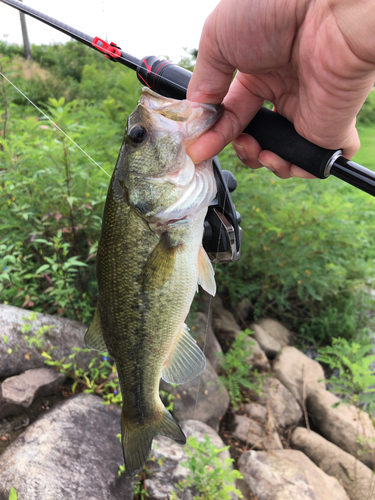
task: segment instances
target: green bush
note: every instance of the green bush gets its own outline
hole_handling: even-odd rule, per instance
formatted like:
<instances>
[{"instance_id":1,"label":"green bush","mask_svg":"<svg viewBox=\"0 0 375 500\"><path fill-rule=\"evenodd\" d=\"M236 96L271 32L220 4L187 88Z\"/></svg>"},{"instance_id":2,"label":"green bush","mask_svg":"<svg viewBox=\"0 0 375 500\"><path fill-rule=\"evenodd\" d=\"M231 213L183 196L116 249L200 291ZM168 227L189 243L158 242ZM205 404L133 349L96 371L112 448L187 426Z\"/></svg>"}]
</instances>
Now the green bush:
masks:
<instances>
[{"instance_id":1,"label":"green bush","mask_svg":"<svg viewBox=\"0 0 375 500\"><path fill-rule=\"evenodd\" d=\"M367 98L360 111L357 117L357 123L363 125L375 124L375 92L373 89Z\"/></svg>"},{"instance_id":2,"label":"green bush","mask_svg":"<svg viewBox=\"0 0 375 500\"><path fill-rule=\"evenodd\" d=\"M372 286L375 256L373 198L333 178L325 181L281 180L263 169L254 172L240 166L230 147L220 155L222 167L235 171L239 187L232 195L241 215L244 235L241 261L228 265L215 267L220 292L229 295L233 304L242 298L249 301L254 317L270 316L281 320L290 328L301 334L300 339L318 344L329 343L332 337L350 338L369 322L364 310L370 307L366 289ZM0 182L2 193L0 204L0 299L12 304L88 320L95 305L96 287L94 268L96 248L100 231L102 209L108 185L108 178L33 108L9 85L5 83L7 107L0 108L1 130L6 135L0 139ZM110 174L113 170L128 115L136 105L141 87L132 71L108 61L99 54L75 42L62 45L33 47L35 75L31 78L24 61L18 59L20 48L0 43L1 63L6 72L34 100ZM359 116L359 122L367 123L366 113L373 108L374 93L371 93ZM363 125L363 131L371 130L370 125Z\"/></svg>"},{"instance_id":3,"label":"green bush","mask_svg":"<svg viewBox=\"0 0 375 500\"><path fill-rule=\"evenodd\" d=\"M114 102L119 109L124 111L121 117L122 123L127 119L129 101L134 107L134 98L137 94L136 103L142 86L137 80L134 72L119 64L115 64L109 61L104 56L76 41L70 41L65 44L37 45L32 46L33 61L24 61L23 56L23 49L16 45L7 44L0 41L0 62L3 67L3 73L28 97L39 106L44 103L48 103L49 98L59 99L63 96L67 102L77 99L93 102L97 105L103 101ZM24 108L30 106L27 102L16 90L9 88L9 100Z\"/></svg>"},{"instance_id":4,"label":"green bush","mask_svg":"<svg viewBox=\"0 0 375 500\"><path fill-rule=\"evenodd\" d=\"M26 119L16 116L16 105L10 104L11 118L8 123L6 140L0 138L0 181L2 188L0 203L0 295L2 300L18 306L31 307L37 311L63 314L77 319L88 320L91 316L97 291L94 268L96 251L101 225L101 219L109 178L64 136L49 123L34 115ZM87 108L76 102L65 104L63 100L50 100L48 112L56 124L100 162L109 173L113 170L121 135L112 122L99 110L94 107ZM98 151L93 150L93 145L105 140L105 146Z\"/></svg>"},{"instance_id":5,"label":"green bush","mask_svg":"<svg viewBox=\"0 0 375 500\"><path fill-rule=\"evenodd\" d=\"M28 61L18 56L11 59L0 54L0 68L3 74L25 95L38 106L48 101L49 98L59 98L63 96L70 99L72 93L63 80L58 78L51 72L42 68L34 61ZM23 108L29 108L30 104L16 89L7 84L7 98L9 103L11 102Z\"/></svg>"},{"instance_id":6,"label":"green bush","mask_svg":"<svg viewBox=\"0 0 375 500\"><path fill-rule=\"evenodd\" d=\"M241 299L249 300L255 318L270 316L281 320L292 329L301 333L305 339L317 343L327 342L332 336L351 337L368 321L364 311L369 304L366 288L373 281L375 256L374 223L375 206L370 196L334 178L325 181L296 179L280 180L264 169L254 171L236 166L235 170L238 186L233 195L237 210L242 214L243 241L241 261L229 265L216 267L219 289L230 296L233 305ZM226 151L222 167L234 162L232 153Z\"/></svg>"},{"instance_id":7,"label":"green bush","mask_svg":"<svg viewBox=\"0 0 375 500\"><path fill-rule=\"evenodd\" d=\"M371 339L364 336L359 341L349 342L345 339L341 338L332 338L332 346L326 346L321 348L317 360L328 365L333 370L337 370L339 375L333 375L326 381L332 391L339 396L343 401L354 405L363 410L374 413L375 411L375 368L374 370L375 356Z\"/></svg>"},{"instance_id":8,"label":"green bush","mask_svg":"<svg viewBox=\"0 0 375 500\"><path fill-rule=\"evenodd\" d=\"M234 460L226 458L223 465L217 455L230 448L228 446L218 450L211 442L206 433L204 442L200 442L194 437L188 437L185 449L187 456L187 462L182 462L181 465L189 470L186 480L181 480L175 485L179 491L183 492L187 488L193 487L197 490L198 494L193 497L193 500L230 500L233 494L242 499L242 493L234 487L235 480L242 477L241 473L236 470L232 470L231 465ZM171 500L177 500L179 498L173 490Z\"/></svg>"}]
</instances>

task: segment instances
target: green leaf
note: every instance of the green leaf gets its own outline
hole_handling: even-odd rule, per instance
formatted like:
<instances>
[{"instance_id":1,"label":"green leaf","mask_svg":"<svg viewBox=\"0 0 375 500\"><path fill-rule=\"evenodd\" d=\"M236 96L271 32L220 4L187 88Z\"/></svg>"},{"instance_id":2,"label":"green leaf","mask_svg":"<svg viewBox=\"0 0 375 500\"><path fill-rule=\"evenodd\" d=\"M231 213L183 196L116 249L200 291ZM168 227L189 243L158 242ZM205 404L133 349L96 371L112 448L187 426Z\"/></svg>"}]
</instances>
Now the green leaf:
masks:
<instances>
[{"instance_id":1,"label":"green leaf","mask_svg":"<svg viewBox=\"0 0 375 500\"><path fill-rule=\"evenodd\" d=\"M44 264L38 268L35 273L37 276L37 274L41 274L42 273L50 268L50 265L48 264Z\"/></svg>"},{"instance_id":2,"label":"green leaf","mask_svg":"<svg viewBox=\"0 0 375 500\"><path fill-rule=\"evenodd\" d=\"M9 500L17 500L18 498L16 490L12 487L11 488L9 496Z\"/></svg>"},{"instance_id":3,"label":"green leaf","mask_svg":"<svg viewBox=\"0 0 375 500\"><path fill-rule=\"evenodd\" d=\"M72 196L69 196L66 198L68 203L71 208L73 207L74 202L78 201L77 200L76 198Z\"/></svg>"}]
</instances>

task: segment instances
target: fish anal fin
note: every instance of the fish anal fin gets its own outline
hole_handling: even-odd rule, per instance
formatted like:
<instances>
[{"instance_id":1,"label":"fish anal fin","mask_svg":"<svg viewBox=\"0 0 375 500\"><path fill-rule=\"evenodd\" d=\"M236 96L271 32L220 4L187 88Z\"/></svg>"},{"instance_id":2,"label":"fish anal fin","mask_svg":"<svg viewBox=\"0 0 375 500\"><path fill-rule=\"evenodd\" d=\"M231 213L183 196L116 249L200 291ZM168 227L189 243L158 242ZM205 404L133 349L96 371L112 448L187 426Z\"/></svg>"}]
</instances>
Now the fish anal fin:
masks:
<instances>
[{"instance_id":1,"label":"fish anal fin","mask_svg":"<svg viewBox=\"0 0 375 500\"><path fill-rule=\"evenodd\" d=\"M89 349L94 350L100 351L107 352L107 348L103 337L100 319L99 306L97 306L92 322L84 337L84 346Z\"/></svg>"},{"instance_id":2,"label":"fish anal fin","mask_svg":"<svg viewBox=\"0 0 375 500\"><path fill-rule=\"evenodd\" d=\"M161 239L154 249L147 261L140 275L139 280L143 287L151 289L159 288L163 286L171 276L174 269L176 254L180 245L174 245L170 240L168 233L166 232L161 235Z\"/></svg>"},{"instance_id":3,"label":"fish anal fin","mask_svg":"<svg viewBox=\"0 0 375 500\"><path fill-rule=\"evenodd\" d=\"M181 384L190 381L200 374L205 369L206 363L206 358L196 342L190 334L187 326L184 323L181 328L172 351L164 365L162 372L162 378L167 382L177 384Z\"/></svg>"},{"instance_id":4,"label":"fish anal fin","mask_svg":"<svg viewBox=\"0 0 375 500\"><path fill-rule=\"evenodd\" d=\"M142 470L150 454L153 438L157 435L162 435L170 438L174 440L179 444L184 445L186 442L186 438L181 428L169 412L164 407L161 416L142 425L131 425L122 414L121 422L122 438L122 444L126 471L130 476L134 476Z\"/></svg>"},{"instance_id":5,"label":"fish anal fin","mask_svg":"<svg viewBox=\"0 0 375 500\"><path fill-rule=\"evenodd\" d=\"M216 284L214 276L214 271L210 260L206 252L202 246L200 246L198 257L198 284L208 293L214 297L216 293Z\"/></svg>"}]
</instances>

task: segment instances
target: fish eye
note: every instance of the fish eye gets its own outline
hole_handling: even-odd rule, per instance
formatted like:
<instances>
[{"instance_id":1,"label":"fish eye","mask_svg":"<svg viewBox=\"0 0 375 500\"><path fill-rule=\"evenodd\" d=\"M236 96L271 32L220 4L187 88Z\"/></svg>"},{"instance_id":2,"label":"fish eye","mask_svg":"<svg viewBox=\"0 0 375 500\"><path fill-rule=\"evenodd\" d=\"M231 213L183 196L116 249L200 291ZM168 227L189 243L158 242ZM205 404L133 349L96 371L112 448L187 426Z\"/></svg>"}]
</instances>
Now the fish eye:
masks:
<instances>
[{"instance_id":1,"label":"fish eye","mask_svg":"<svg viewBox=\"0 0 375 500\"><path fill-rule=\"evenodd\" d=\"M130 140L133 144L139 144L143 142L144 142L147 137L147 131L143 126L139 125L135 125L135 126L131 128L128 134L128 136Z\"/></svg>"}]
</instances>

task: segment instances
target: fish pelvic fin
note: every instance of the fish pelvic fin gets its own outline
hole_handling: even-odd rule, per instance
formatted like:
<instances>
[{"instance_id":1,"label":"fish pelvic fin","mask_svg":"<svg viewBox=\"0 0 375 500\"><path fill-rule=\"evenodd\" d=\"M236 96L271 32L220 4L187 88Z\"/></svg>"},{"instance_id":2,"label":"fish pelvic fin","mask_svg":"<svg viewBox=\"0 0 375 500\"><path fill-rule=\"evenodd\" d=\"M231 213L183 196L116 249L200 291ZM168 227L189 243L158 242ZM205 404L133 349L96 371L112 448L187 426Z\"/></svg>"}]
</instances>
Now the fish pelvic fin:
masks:
<instances>
[{"instance_id":1,"label":"fish pelvic fin","mask_svg":"<svg viewBox=\"0 0 375 500\"><path fill-rule=\"evenodd\" d=\"M189 333L189 328L184 324L183 324L176 340L175 345L163 367L162 374L163 380L170 383L179 384L187 382L193 379L201 373L205 368L206 364L206 360L204 355L197 343Z\"/></svg>"},{"instance_id":2,"label":"fish pelvic fin","mask_svg":"<svg viewBox=\"0 0 375 500\"><path fill-rule=\"evenodd\" d=\"M216 293L216 284L214 276L214 271L210 260L206 252L202 246L200 246L198 257L198 284L208 293L214 297Z\"/></svg>"},{"instance_id":3,"label":"fish pelvic fin","mask_svg":"<svg viewBox=\"0 0 375 500\"><path fill-rule=\"evenodd\" d=\"M150 454L152 445L152 441L155 436L160 435L168 437L182 445L186 444L186 438L180 426L168 411L163 407L161 417L154 421L135 426L130 424L125 418L123 413L121 418L122 444L126 472L132 477L138 474L143 468Z\"/></svg>"},{"instance_id":4,"label":"fish pelvic fin","mask_svg":"<svg viewBox=\"0 0 375 500\"><path fill-rule=\"evenodd\" d=\"M95 312L92 323L86 333L84 339L84 346L89 349L94 350L107 352L108 350L105 343L103 336L100 319L99 306L97 306Z\"/></svg>"}]
</instances>

